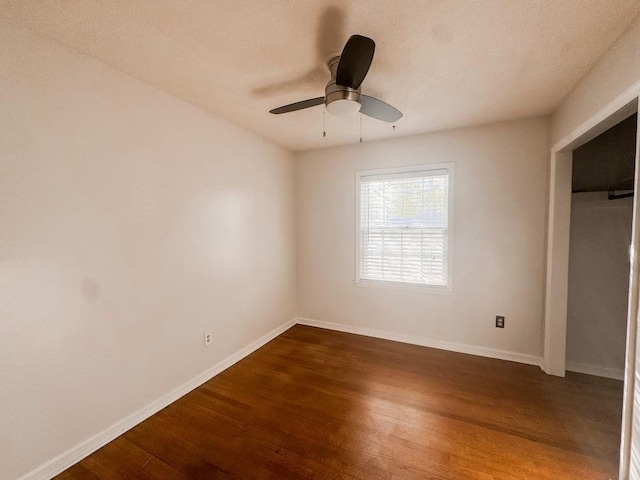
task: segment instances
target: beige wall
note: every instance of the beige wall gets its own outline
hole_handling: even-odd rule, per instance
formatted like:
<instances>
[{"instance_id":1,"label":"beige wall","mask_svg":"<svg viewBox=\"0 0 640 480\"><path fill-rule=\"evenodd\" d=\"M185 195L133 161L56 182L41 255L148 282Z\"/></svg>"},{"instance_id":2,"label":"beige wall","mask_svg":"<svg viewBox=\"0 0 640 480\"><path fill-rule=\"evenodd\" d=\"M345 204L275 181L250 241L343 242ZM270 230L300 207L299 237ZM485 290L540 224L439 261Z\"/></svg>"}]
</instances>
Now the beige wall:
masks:
<instances>
[{"instance_id":1,"label":"beige wall","mask_svg":"<svg viewBox=\"0 0 640 480\"><path fill-rule=\"evenodd\" d=\"M631 243L632 211L634 207L630 198L612 201L608 200L606 192L572 194L567 329L567 369L571 370L607 373L622 378L625 356L626 326L629 274L629 263L628 250Z\"/></svg>"},{"instance_id":2,"label":"beige wall","mask_svg":"<svg viewBox=\"0 0 640 480\"><path fill-rule=\"evenodd\" d=\"M292 154L250 133L99 63L4 23L0 23L0 336L0 479L14 479L153 401L295 316L294 164ZM203 332L213 331L213 347L203 348Z\"/></svg>"},{"instance_id":3,"label":"beige wall","mask_svg":"<svg viewBox=\"0 0 640 480\"><path fill-rule=\"evenodd\" d=\"M296 172L298 249L298 315L311 319L420 337L538 356L542 354L543 281L548 144L546 119L533 119L329 149L297 154ZM453 256L452 276L455 290L450 296L354 286L354 175L357 170L438 162L455 162ZM494 328L495 315L506 315L506 329Z\"/></svg>"},{"instance_id":4,"label":"beige wall","mask_svg":"<svg viewBox=\"0 0 640 480\"><path fill-rule=\"evenodd\" d=\"M551 146L569 134L614 99L640 82L640 17L631 26L627 31L615 44L578 83L572 91L563 101L552 117L551 128Z\"/></svg>"}]
</instances>

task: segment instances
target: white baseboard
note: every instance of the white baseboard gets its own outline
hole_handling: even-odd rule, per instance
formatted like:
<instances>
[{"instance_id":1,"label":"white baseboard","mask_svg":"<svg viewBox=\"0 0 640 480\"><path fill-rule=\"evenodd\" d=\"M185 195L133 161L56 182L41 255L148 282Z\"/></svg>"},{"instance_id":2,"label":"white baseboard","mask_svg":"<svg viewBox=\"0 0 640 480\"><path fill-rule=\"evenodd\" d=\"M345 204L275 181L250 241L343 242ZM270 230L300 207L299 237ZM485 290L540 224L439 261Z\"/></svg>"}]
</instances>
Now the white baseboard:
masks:
<instances>
[{"instance_id":1,"label":"white baseboard","mask_svg":"<svg viewBox=\"0 0 640 480\"><path fill-rule=\"evenodd\" d=\"M315 320L306 318L297 318L297 324L299 324L367 336L410 344L467 354L505 360L532 365L541 366L542 358L530 355L508 351L475 346L456 343L416 336L371 329L363 327L352 326Z\"/></svg>"},{"instance_id":2,"label":"white baseboard","mask_svg":"<svg viewBox=\"0 0 640 480\"><path fill-rule=\"evenodd\" d=\"M586 374L619 380L624 380L624 370L615 368L598 366L587 364L572 362L567 362L566 367L567 371Z\"/></svg>"},{"instance_id":3,"label":"white baseboard","mask_svg":"<svg viewBox=\"0 0 640 480\"><path fill-rule=\"evenodd\" d=\"M103 431L63 453L32 471L22 476L19 480L47 480L57 475L148 418L244 358L287 330L295 324L297 320L293 319L263 336L249 345L198 375L140 410L117 422Z\"/></svg>"}]
</instances>

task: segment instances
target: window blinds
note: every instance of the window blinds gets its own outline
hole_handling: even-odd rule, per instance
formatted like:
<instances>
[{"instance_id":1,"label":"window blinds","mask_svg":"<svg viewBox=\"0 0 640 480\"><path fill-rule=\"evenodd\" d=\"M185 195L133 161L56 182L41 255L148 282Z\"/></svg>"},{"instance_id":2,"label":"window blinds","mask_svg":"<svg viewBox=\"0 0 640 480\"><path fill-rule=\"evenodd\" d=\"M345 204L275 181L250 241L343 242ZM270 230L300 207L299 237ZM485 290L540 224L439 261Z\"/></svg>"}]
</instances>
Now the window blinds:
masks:
<instances>
[{"instance_id":1,"label":"window blinds","mask_svg":"<svg viewBox=\"0 0 640 480\"><path fill-rule=\"evenodd\" d=\"M360 280L373 280L444 287L448 286L447 258L448 252L448 200L449 178L447 169L441 169L379 175L360 176L360 227L359 270Z\"/></svg>"}]
</instances>

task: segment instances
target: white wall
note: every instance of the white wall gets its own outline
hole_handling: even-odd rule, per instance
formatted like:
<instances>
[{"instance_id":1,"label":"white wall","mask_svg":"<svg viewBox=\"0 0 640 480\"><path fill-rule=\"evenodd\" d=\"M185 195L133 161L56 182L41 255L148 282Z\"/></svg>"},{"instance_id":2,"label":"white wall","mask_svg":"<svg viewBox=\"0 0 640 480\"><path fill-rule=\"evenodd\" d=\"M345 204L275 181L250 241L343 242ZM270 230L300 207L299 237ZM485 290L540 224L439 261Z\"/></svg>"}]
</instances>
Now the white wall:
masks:
<instances>
[{"instance_id":1,"label":"white wall","mask_svg":"<svg viewBox=\"0 0 640 480\"><path fill-rule=\"evenodd\" d=\"M614 45L579 82L554 113L551 122L551 146L569 134L619 95L639 84L640 80L640 17L631 26L627 31Z\"/></svg>"},{"instance_id":2,"label":"white wall","mask_svg":"<svg viewBox=\"0 0 640 480\"><path fill-rule=\"evenodd\" d=\"M567 370L600 372L621 377L624 369L629 272L629 259L628 254L631 237L633 203L630 198L612 201L608 200L606 192L572 194L567 329Z\"/></svg>"},{"instance_id":3,"label":"white wall","mask_svg":"<svg viewBox=\"0 0 640 480\"><path fill-rule=\"evenodd\" d=\"M257 136L131 78L107 66L2 22L0 28L0 310L0 479L14 479L146 405L295 316L294 164L291 154ZM203 331L213 331L213 347L203 348Z\"/></svg>"},{"instance_id":4,"label":"white wall","mask_svg":"<svg viewBox=\"0 0 640 480\"><path fill-rule=\"evenodd\" d=\"M362 327L418 337L502 350L539 357L542 352L543 281L548 144L546 119L533 119L329 149L297 154L296 172L298 249L298 314L302 317L354 327ZM360 287L354 285L354 222L355 170L438 162L455 162L453 257L452 275L455 293L446 295ZM506 315L506 329L494 328L495 315Z\"/></svg>"}]
</instances>

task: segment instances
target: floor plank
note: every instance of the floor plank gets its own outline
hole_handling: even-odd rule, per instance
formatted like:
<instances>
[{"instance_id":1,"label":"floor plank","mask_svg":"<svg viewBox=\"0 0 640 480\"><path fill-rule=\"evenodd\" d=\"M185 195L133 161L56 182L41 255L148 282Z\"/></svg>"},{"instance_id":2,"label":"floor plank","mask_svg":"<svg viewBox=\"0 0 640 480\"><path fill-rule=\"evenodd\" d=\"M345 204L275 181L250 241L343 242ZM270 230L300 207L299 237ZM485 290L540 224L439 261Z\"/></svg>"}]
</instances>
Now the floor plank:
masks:
<instances>
[{"instance_id":1,"label":"floor plank","mask_svg":"<svg viewBox=\"0 0 640 480\"><path fill-rule=\"evenodd\" d=\"M281 479L496 480L609 479L617 476L622 397L622 382L568 372L566 379L547 376L537 367L443 351L298 325L224 372L60 475L59 479Z\"/></svg>"}]
</instances>

